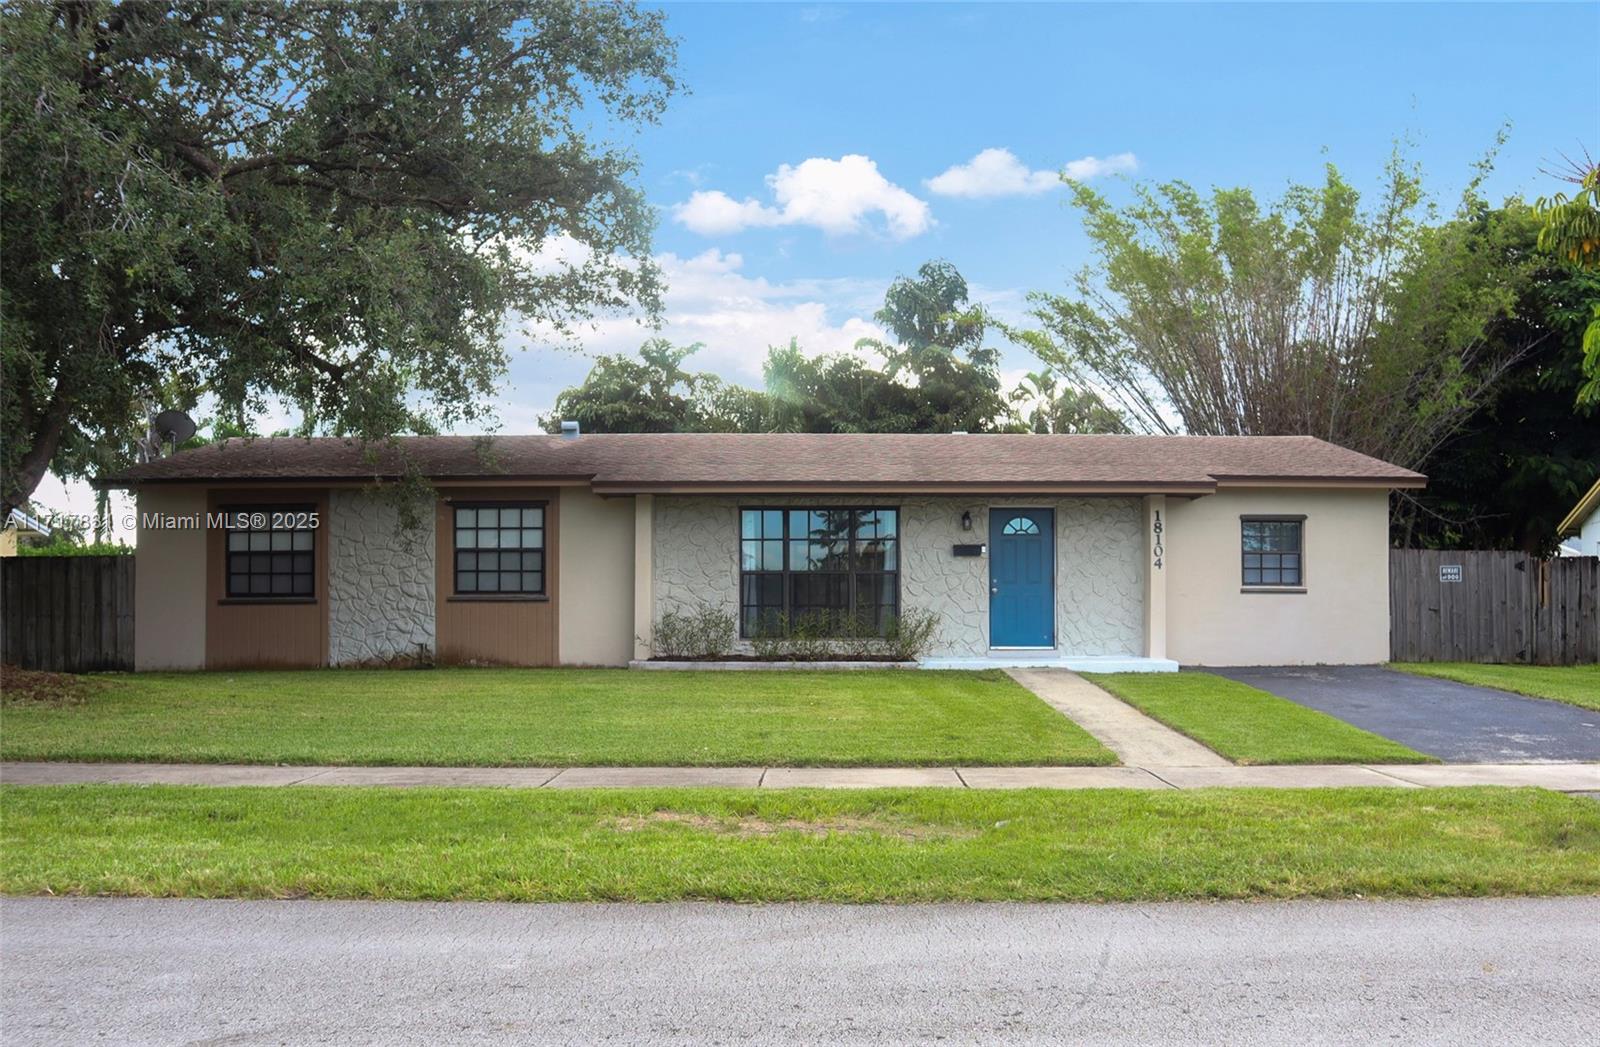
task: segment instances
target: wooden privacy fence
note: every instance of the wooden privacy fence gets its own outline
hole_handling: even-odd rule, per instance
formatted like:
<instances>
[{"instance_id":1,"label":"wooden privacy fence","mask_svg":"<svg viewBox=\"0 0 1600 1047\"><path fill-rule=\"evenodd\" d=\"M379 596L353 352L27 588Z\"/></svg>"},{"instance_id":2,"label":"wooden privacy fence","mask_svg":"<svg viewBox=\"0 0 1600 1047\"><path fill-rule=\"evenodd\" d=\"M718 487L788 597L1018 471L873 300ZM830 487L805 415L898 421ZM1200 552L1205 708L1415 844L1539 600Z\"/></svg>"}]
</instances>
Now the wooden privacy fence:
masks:
<instances>
[{"instance_id":1,"label":"wooden privacy fence","mask_svg":"<svg viewBox=\"0 0 1600 1047\"><path fill-rule=\"evenodd\" d=\"M69 672L133 669L135 557L128 555L105 556L13 557L0 558L0 661L30 669Z\"/></svg>"},{"instance_id":2,"label":"wooden privacy fence","mask_svg":"<svg viewBox=\"0 0 1600 1047\"><path fill-rule=\"evenodd\" d=\"M1443 551L1406 549L1390 551L1391 658L1397 661L1458 661L1549 664L1551 665L1600 663L1600 557L1569 557L1541 560L1522 553L1498 551Z\"/></svg>"}]
</instances>

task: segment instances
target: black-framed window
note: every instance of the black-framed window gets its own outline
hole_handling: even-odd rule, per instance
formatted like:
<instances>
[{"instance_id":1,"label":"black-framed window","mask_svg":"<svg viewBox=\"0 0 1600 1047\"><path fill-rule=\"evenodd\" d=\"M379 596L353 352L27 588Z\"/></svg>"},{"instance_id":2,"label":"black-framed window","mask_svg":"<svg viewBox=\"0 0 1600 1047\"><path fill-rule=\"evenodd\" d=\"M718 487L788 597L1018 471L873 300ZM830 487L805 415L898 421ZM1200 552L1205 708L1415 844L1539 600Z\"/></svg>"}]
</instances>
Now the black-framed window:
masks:
<instances>
[{"instance_id":1,"label":"black-framed window","mask_svg":"<svg viewBox=\"0 0 1600 1047\"><path fill-rule=\"evenodd\" d=\"M1241 523L1242 585L1247 586L1276 586L1299 587L1304 585L1303 517L1243 517Z\"/></svg>"},{"instance_id":2,"label":"black-framed window","mask_svg":"<svg viewBox=\"0 0 1600 1047\"><path fill-rule=\"evenodd\" d=\"M228 598L305 600L315 598L315 547L318 516L314 506L271 506L225 507L226 593Z\"/></svg>"},{"instance_id":3,"label":"black-framed window","mask_svg":"<svg viewBox=\"0 0 1600 1047\"><path fill-rule=\"evenodd\" d=\"M820 618L837 626L851 615L879 630L898 613L898 509L890 507L787 507L746 507L740 510L740 635L755 637L786 614L792 619Z\"/></svg>"},{"instance_id":4,"label":"black-framed window","mask_svg":"<svg viewBox=\"0 0 1600 1047\"><path fill-rule=\"evenodd\" d=\"M545 502L486 502L482 503L458 503L452 507L455 593L463 595L502 595L530 596L545 595Z\"/></svg>"}]
</instances>

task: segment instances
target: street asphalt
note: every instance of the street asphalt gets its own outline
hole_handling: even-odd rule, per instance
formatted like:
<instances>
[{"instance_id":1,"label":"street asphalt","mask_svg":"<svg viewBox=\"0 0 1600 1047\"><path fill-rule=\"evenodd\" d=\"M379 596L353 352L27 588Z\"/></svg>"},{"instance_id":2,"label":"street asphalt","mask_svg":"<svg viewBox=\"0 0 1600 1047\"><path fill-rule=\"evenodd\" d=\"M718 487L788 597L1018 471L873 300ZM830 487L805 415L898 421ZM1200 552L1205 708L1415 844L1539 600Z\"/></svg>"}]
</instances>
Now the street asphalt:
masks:
<instances>
[{"instance_id":1,"label":"street asphalt","mask_svg":"<svg viewBox=\"0 0 1600 1047\"><path fill-rule=\"evenodd\" d=\"M1600 898L1121 905L742 906L705 904L528 905L7 898L0 902L0 1016L5 1044L225 1044L660 1043L680 1044L1071 1043L1592 1043L1600 1011Z\"/></svg>"}]
</instances>

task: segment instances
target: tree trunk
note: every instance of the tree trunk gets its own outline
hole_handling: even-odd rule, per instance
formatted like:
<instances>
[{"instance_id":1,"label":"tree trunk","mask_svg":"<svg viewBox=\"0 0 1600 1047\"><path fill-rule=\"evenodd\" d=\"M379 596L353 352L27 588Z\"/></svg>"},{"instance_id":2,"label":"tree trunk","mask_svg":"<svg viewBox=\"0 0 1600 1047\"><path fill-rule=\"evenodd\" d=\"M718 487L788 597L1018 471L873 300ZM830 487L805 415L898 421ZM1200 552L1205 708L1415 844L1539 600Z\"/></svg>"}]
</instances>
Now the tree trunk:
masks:
<instances>
[{"instance_id":1,"label":"tree trunk","mask_svg":"<svg viewBox=\"0 0 1600 1047\"><path fill-rule=\"evenodd\" d=\"M30 447L23 457L16 472L0 496L0 519L9 518L11 510L26 503L42 480L60 444L71 410L71 405L59 383L34 434Z\"/></svg>"}]
</instances>

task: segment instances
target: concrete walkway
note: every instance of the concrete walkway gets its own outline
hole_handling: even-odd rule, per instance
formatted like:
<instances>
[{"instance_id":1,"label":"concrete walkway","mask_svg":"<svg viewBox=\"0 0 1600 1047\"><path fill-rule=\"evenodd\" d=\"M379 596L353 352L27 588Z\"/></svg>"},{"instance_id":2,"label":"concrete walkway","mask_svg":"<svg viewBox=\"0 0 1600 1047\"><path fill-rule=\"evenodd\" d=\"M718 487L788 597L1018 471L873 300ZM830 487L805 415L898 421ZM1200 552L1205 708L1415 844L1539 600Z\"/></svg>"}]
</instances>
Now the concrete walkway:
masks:
<instances>
[{"instance_id":1,"label":"concrete walkway","mask_svg":"<svg viewBox=\"0 0 1600 1047\"><path fill-rule=\"evenodd\" d=\"M1531 786L1567 792L1600 792L1600 764L1533 764L1214 766L815 768L702 767L463 768L457 767L366 767L8 762L0 765L0 782L8 785L141 784L280 787L301 785L419 787L586 788L685 787L830 788L941 787L983 789L1047 788L1052 789L1109 788L1190 789L1217 787L1307 788L1312 787L1382 786L1407 788L1470 785Z\"/></svg>"},{"instance_id":2,"label":"concrete walkway","mask_svg":"<svg viewBox=\"0 0 1600 1047\"><path fill-rule=\"evenodd\" d=\"M1118 756L1122 763L1132 766L1189 767L1231 767L1230 762L1210 749L1159 722L1071 672L1058 669L1013 669L1006 672L1016 681L1088 732Z\"/></svg>"}]
</instances>

